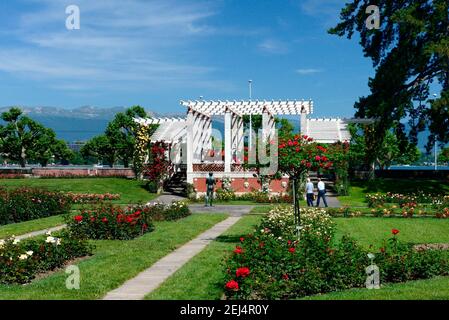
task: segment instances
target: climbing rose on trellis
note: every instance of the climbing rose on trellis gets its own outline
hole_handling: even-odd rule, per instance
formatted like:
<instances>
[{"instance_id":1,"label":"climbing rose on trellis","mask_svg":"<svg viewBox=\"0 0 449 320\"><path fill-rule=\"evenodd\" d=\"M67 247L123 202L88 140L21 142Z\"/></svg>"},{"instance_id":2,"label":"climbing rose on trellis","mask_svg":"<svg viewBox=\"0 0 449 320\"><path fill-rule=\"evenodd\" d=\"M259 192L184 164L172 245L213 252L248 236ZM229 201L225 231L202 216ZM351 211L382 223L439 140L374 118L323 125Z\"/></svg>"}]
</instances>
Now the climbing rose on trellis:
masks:
<instances>
[{"instance_id":1,"label":"climbing rose on trellis","mask_svg":"<svg viewBox=\"0 0 449 320\"><path fill-rule=\"evenodd\" d=\"M150 159L148 164L144 168L144 175L157 183L160 188L164 180L168 177L170 172L171 172L172 166L171 162L167 159L166 154L166 150L168 149L168 145L161 142L159 142L152 145L150 149Z\"/></svg>"}]
</instances>

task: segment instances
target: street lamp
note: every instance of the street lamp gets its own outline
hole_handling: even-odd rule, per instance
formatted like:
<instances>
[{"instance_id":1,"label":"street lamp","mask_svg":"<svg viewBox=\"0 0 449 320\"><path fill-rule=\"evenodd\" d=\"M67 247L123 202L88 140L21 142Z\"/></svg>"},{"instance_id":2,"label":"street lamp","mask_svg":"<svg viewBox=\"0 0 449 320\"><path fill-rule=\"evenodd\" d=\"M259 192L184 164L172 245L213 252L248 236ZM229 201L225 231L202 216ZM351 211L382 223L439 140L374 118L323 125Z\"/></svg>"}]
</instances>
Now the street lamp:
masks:
<instances>
[{"instance_id":1,"label":"street lamp","mask_svg":"<svg viewBox=\"0 0 449 320\"><path fill-rule=\"evenodd\" d=\"M250 116L249 114L250 119L249 124L249 148L253 147L252 146L252 115L250 110ZM252 80L248 80L249 88L249 99L251 103L252 97Z\"/></svg>"}]
</instances>

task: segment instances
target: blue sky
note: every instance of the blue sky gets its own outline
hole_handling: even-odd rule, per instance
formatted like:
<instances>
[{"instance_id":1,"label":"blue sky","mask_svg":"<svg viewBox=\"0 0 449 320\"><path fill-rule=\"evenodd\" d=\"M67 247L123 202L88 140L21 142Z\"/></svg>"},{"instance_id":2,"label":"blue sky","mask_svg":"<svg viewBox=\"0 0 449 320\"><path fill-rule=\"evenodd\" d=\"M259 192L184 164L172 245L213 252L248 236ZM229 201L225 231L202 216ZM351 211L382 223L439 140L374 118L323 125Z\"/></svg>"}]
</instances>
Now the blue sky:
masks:
<instances>
[{"instance_id":1,"label":"blue sky","mask_svg":"<svg viewBox=\"0 0 449 320\"><path fill-rule=\"evenodd\" d=\"M173 0L153 1L141 0L9 0L0 2L0 105L52 106L70 108L86 105L104 107L140 105L158 112L183 112L178 100L196 99L203 95L205 99L238 100L248 98L248 79L253 79L253 99L313 99L315 103L315 116L353 116L353 104L359 97L368 93L367 80L373 73L371 62L365 58L356 40L349 40L328 35L326 30L338 21L338 13L346 0L221 0L207 1ZM68 31L65 26L66 15L65 8L72 4L78 5L81 13L81 29Z\"/></svg>"}]
</instances>

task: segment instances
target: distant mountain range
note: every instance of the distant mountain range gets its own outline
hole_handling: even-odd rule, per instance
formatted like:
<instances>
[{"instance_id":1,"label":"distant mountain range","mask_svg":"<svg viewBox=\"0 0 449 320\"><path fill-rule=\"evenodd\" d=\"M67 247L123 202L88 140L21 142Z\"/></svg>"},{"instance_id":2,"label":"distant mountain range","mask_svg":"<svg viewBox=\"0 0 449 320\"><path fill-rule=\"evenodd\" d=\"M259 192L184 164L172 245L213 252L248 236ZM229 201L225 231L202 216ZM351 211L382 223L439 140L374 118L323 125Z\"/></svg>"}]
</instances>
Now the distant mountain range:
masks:
<instances>
[{"instance_id":1,"label":"distant mountain range","mask_svg":"<svg viewBox=\"0 0 449 320\"><path fill-rule=\"evenodd\" d=\"M113 119L116 113L123 112L128 108L124 107L98 108L100 107L87 106L71 109L52 107L23 107L19 107L28 115L45 126L53 129L59 138L71 142L88 140L94 136L103 133L109 121ZM0 107L0 113L9 110L11 107ZM151 117L156 114L149 110L146 110Z\"/></svg>"},{"instance_id":2,"label":"distant mountain range","mask_svg":"<svg viewBox=\"0 0 449 320\"><path fill-rule=\"evenodd\" d=\"M52 107L20 107L24 112L35 120L48 127L53 129L59 138L69 142L82 141L86 141L95 136L103 133L109 121L113 119L116 113L125 111L127 107L116 107L104 108L89 106L82 106L82 107L71 109ZM147 114L153 117L185 117L185 113L175 113L167 114L159 113L146 109ZM213 119L213 127L219 131L224 132L224 120L218 117ZM427 142L428 132L426 131L419 134L419 138L418 147L423 150ZM0 113L7 111L11 107L0 107ZM299 121L294 121L295 130L298 130Z\"/></svg>"}]
</instances>

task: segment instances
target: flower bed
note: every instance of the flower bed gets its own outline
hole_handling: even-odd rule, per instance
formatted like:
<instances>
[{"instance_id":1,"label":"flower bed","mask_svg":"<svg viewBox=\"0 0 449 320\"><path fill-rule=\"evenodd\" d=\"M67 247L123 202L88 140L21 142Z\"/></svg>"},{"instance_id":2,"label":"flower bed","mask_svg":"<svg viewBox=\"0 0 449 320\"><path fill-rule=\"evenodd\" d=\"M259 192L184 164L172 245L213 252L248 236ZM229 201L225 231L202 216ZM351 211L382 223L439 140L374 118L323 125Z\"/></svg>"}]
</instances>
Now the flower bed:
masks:
<instances>
[{"instance_id":1,"label":"flower bed","mask_svg":"<svg viewBox=\"0 0 449 320\"><path fill-rule=\"evenodd\" d=\"M119 200L122 196L119 194L103 193L105 194L84 194L69 192L65 194L71 199L72 203L77 203L75 204L84 203L92 203L104 201Z\"/></svg>"},{"instance_id":2,"label":"flower bed","mask_svg":"<svg viewBox=\"0 0 449 320\"><path fill-rule=\"evenodd\" d=\"M236 248L225 264L224 288L227 299L294 299L309 295L365 286L367 268L370 264L367 252L348 236L343 236L340 241L335 241L333 220L321 209L305 209L301 211L301 218L304 223L300 241L295 240L293 236L293 208L274 208L263 221L256 232L240 239L241 243ZM438 250L416 250L410 245L399 242L399 230L392 230L393 236L381 247L375 257L375 262L380 270L381 283L390 282L400 282L410 280L429 278L436 275L447 275L449 272L447 256Z\"/></svg>"},{"instance_id":3,"label":"flower bed","mask_svg":"<svg viewBox=\"0 0 449 320\"><path fill-rule=\"evenodd\" d=\"M61 214L68 213L71 207L72 202L69 196L60 192L55 192L33 188L19 188L14 190L6 189L0 189L0 225L24 221Z\"/></svg>"},{"instance_id":4,"label":"flower bed","mask_svg":"<svg viewBox=\"0 0 449 320\"><path fill-rule=\"evenodd\" d=\"M0 284L11 284L15 283L22 284L30 282L38 274L53 270L64 265L67 261L92 254L93 247L84 241L71 238L65 233L59 238L54 237L49 233L45 239L21 241L14 238L9 238L5 240L0 240Z\"/></svg>"},{"instance_id":5,"label":"flower bed","mask_svg":"<svg viewBox=\"0 0 449 320\"><path fill-rule=\"evenodd\" d=\"M22 188L12 189L0 188L0 225L25 221L57 215L68 213L70 211L72 204L100 203L104 201L120 199L120 195L107 193L103 194L82 194L67 192L50 191L45 189L24 187Z\"/></svg>"},{"instance_id":6,"label":"flower bed","mask_svg":"<svg viewBox=\"0 0 449 320\"><path fill-rule=\"evenodd\" d=\"M443 207L439 206L435 207L422 205L414 203L404 203L401 205L389 204L377 205L376 207L368 209L353 209L347 206L345 206L338 208L330 208L326 209L327 213L332 216L357 217L364 215L379 217L402 217L406 218L419 217L433 217L442 219L449 218L449 207Z\"/></svg>"},{"instance_id":7,"label":"flower bed","mask_svg":"<svg viewBox=\"0 0 449 320\"><path fill-rule=\"evenodd\" d=\"M69 232L74 238L89 239L108 239L127 240L132 239L154 230L153 221L176 220L191 214L186 204L181 202L168 205L158 204L147 206L128 207L124 209L118 206L109 205L107 206L100 206L91 210L82 210L80 214L73 217L67 215L66 220Z\"/></svg>"},{"instance_id":8,"label":"flower bed","mask_svg":"<svg viewBox=\"0 0 449 320\"><path fill-rule=\"evenodd\" d=\"M224 202L235 201L252 201L258 203L280 204L285 203L292 203L292 197L289 195L272 195L264 192L258 191L254 191L249 193L241 194L237 194L231 190L227 190L219 189L214 193L215 200ZM204 202L205 197L204 195L197 198L190 199L197 202Z\"/></svg>"},{"instance_id":9,"label":"flower bed","mask_svg":"<svg viewBox=\"0 0 449 320\"><path fill-rule=\"evenodd\" d=\"M401 205L413 203L417 204L440 205L445 205L449 206L449 195L442 195L428 194L421 192L410 194L401 194L388 192L384 194L379 193L373 194L366 194L366 198L369 207L375 207L379 205L383 205L389 203Z\"/></svg>"}]
</instances>

